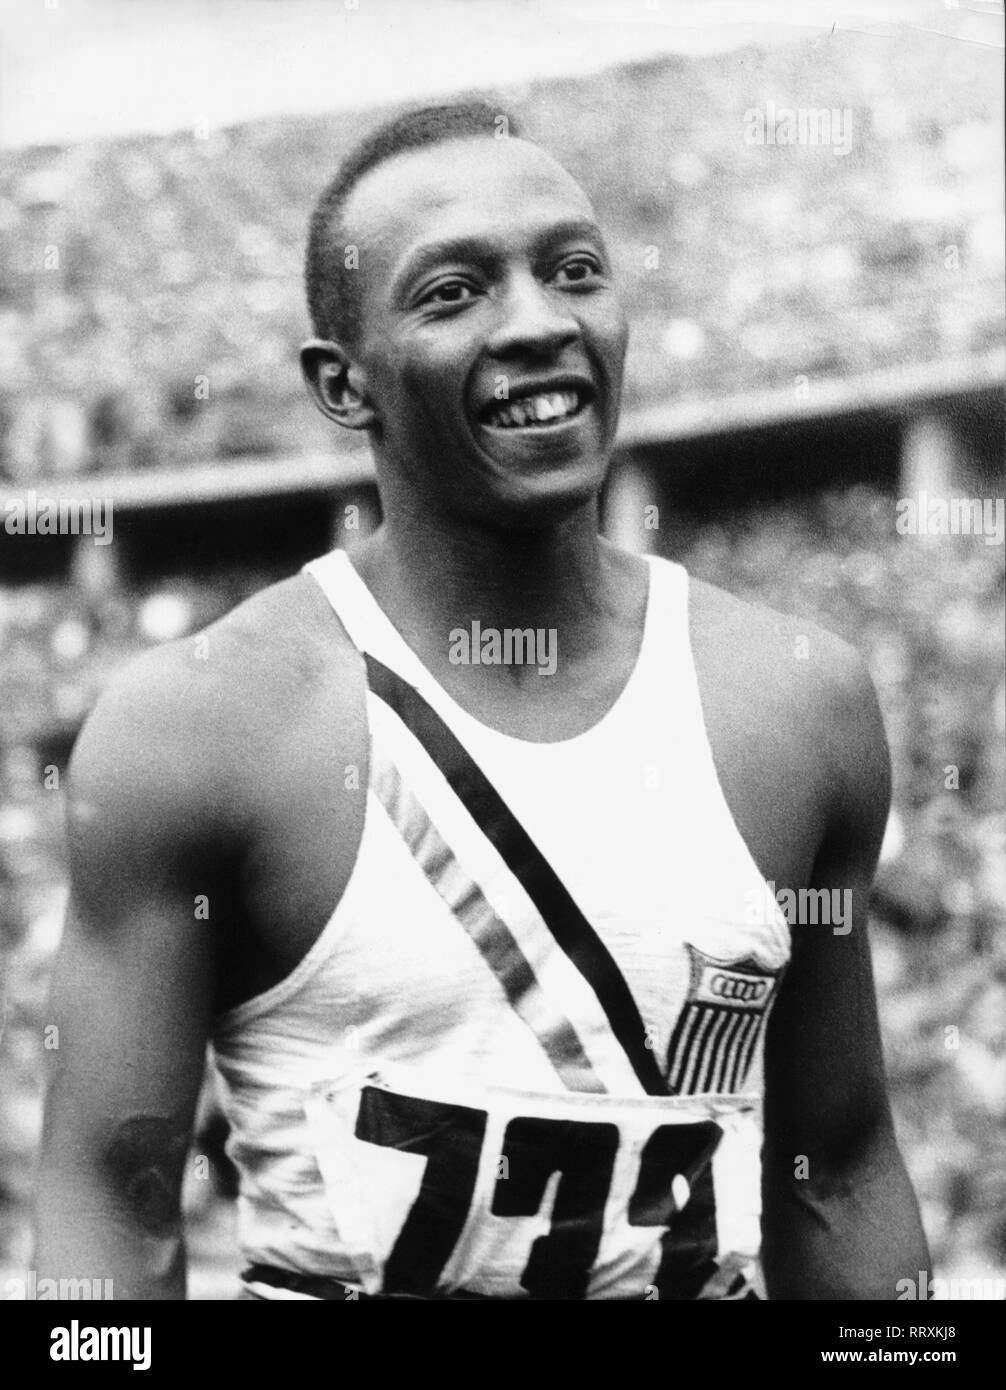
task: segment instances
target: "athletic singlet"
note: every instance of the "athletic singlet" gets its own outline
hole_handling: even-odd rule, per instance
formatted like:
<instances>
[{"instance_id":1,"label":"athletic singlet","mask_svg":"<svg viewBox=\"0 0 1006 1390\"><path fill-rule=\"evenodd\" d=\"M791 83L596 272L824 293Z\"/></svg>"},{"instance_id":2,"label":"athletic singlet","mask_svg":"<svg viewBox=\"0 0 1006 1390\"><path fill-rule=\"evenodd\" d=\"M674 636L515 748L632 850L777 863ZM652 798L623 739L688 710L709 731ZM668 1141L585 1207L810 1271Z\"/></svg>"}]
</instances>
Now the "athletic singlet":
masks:
<instances>
[{"instance_id":1,"label":"athletic singlet","mask_svg":"<svg viewBox=\"0 0 1006 1390\"><path fill-rule=\"evenodd\" d=\"M315 944L284 981L217 1019L213 1043L238 1171L241 1248L251 1265L328 1278L368 1295L642 1299L749 1298L759 1286L762 1047L766 1020L789 955L789 930L735 824L719 783L706 733L689 639L687 575L680 566L651 557L644 634L636 664L618 700L589 731L559 742L534 743L497 733L465 712L433 678L381 609L343 551L307 564L366 663L370 776L349 765L344 778L366 801L362 840L345 892ZM253 1292L270 1298L302 1295L249 1279Z\"/></svg>"}]
</instances>

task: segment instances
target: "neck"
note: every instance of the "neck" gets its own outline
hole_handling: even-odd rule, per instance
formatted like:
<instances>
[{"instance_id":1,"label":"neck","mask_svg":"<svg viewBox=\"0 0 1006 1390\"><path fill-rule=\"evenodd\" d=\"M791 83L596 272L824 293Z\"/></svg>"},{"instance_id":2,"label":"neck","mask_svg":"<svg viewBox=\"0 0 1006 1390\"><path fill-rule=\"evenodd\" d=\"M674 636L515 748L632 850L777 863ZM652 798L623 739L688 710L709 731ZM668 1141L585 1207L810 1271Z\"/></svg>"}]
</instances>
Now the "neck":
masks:
<instances>
[{"instance_id":1,"label":"neck","mask_svg":"<svg viewBox=\"0 0 1006 1390\"><path fill-rule=\"evenodd\" d=\"M484 626L553 629L560 633L566 656L589 652L604 640L605 627L620 609L625 562L598 534L597 500L591 499L565 518L535 531L498 530L403 504L403 499L385 498L385 524L353 557L366 581L407 638L415 645L424 644L423 638L477 621Z\"/></svg>"}]
</instances>

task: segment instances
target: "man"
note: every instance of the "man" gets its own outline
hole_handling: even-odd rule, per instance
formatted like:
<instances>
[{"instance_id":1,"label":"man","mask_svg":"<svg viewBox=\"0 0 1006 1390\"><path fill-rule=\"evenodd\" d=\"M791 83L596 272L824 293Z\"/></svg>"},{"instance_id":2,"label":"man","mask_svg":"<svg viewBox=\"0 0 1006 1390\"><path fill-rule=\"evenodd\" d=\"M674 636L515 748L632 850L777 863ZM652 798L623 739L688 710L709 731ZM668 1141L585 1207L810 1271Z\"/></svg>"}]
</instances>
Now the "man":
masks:
<instances>
[{"instance_id":1,"label":"man","mask_svg":"<svg viewBox=\"0 0 1006 1390\"><path fill-rule=\"evenodd\" d=\"M186 1287L179 1196L207 1039L213 1040L241 1181L246 1297L896 1298L896 1282L928 1264L916 1206L894 1139L885 1091L865 925L867 894L888 810L888 758L874 695L859 659L837 639L692 583L677 566L620 552L597 536L597 502L615 437L626 335L607 250L585 194L565 170L493 110L476 104L418 112L381 129L352 155L318 204L306 274L316 333L301 355L309 389L330 420L370 436L384 524L348 558L338 551L247 602L196 640L165 645L122 673L101 698L74 751L69 806L73 900L54 985L53 1019L61 1028L40 1170L38 1264L41 1274L114 1273L116 1297L181 1298ZM851 922L787 924L768 885L852 895Z\"/></svg>"}]
</instances>

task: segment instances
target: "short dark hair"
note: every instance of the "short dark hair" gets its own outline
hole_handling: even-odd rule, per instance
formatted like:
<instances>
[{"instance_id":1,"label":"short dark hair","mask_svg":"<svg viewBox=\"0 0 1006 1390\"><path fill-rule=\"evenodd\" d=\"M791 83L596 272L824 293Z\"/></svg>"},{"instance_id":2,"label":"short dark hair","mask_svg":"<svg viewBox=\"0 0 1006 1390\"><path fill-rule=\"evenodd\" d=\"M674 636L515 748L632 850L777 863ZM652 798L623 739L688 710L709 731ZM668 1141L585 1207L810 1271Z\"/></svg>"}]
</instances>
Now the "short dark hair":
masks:
<instances>
[{"instance_id":1,"label":"short dark hair","mask_svg":"<svg viewBox=\"0 0 1006 1390\"><path fill-rule=\"evenodd\" d=\"M365 174L394 155L456 138L521 136L513 119L507 112L480 101L426 107L405 113L379 126L351 150L319 197L310 220L305 262L305 282L308 306L315 333L321 337L352 341L359 329L355 279L345 263L345 248L339 244L337 229L350 194Z\"/></svg>"}]
</instances>

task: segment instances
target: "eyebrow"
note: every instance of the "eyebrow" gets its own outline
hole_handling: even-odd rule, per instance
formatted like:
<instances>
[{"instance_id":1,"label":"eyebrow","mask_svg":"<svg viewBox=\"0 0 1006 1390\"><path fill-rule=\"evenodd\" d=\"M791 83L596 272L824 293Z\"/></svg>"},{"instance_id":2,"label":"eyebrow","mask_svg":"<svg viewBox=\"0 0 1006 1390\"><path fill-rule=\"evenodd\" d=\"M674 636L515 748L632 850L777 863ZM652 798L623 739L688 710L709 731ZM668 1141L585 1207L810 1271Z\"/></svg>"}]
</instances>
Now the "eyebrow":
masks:
<instances>
[{"instance_id":1,"label":"eyebrow","mask_svg":"<svg viewBox=\"0 0 1006 1390\"><path fill-rule=\"evenodd\" d=\"M495 266L501 258L497 249L481 236L463 236L430 243L417 249L413 255L409 256L399 272L395 274L392 284L392 296L396 297L420 275L442 263L452 261L466 261ZM533 243L533 254L537 255L549 245L578 238L587 238L606 253L606 248L599 226L588 218L562 220L543 230Z\"/></svg>"}]
</instances>

